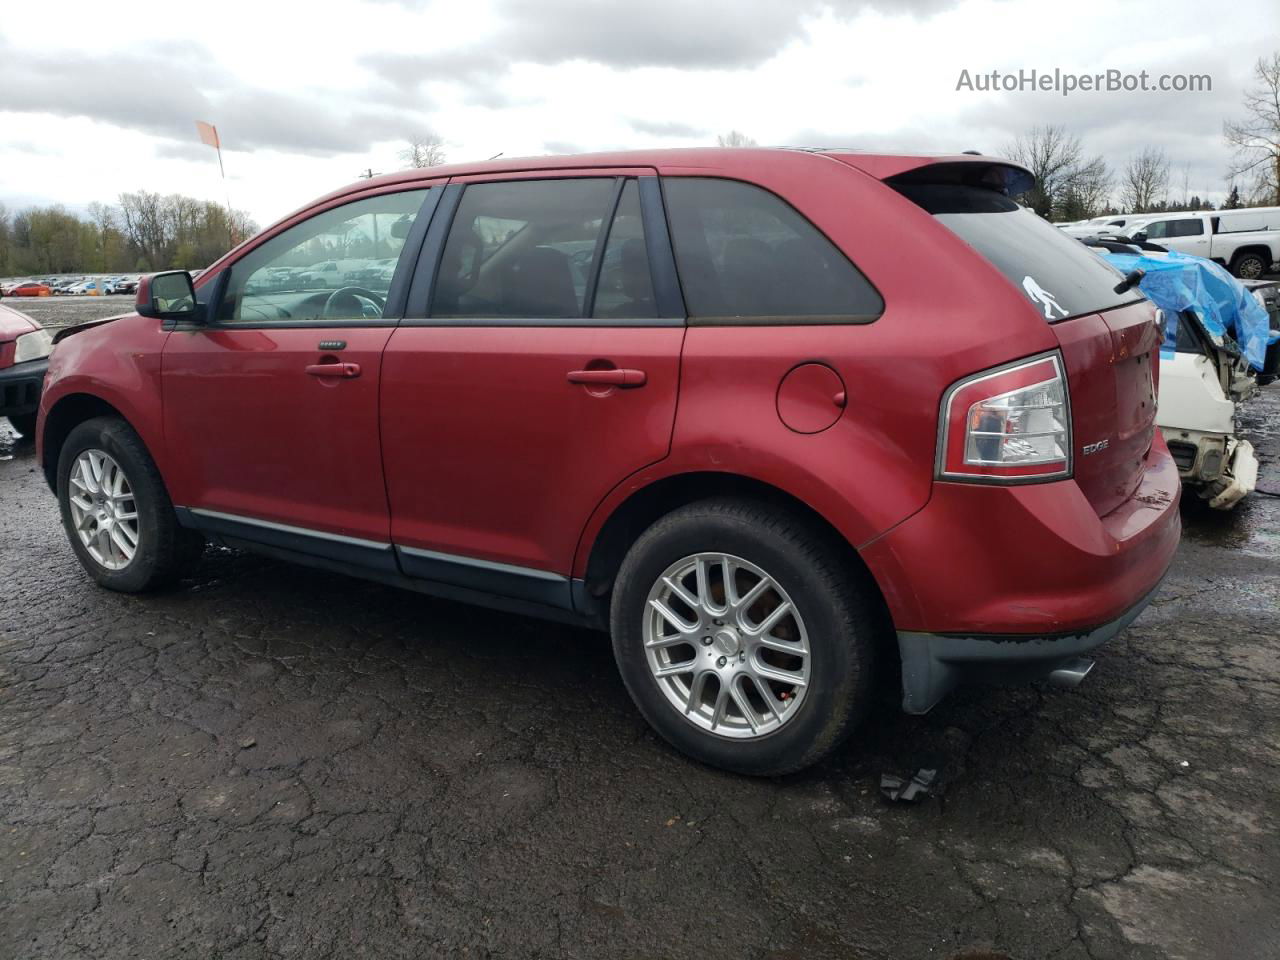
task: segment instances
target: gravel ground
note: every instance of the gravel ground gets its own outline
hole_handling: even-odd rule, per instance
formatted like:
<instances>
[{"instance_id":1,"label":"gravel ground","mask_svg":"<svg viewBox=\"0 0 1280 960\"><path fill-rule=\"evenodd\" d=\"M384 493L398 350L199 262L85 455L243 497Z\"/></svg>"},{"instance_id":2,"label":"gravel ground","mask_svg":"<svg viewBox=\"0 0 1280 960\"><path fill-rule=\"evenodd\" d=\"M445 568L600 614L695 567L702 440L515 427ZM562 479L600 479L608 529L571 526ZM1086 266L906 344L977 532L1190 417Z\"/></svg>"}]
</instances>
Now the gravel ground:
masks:
<instances>
[{"instance_id":1,"label":"gravel ground","mask_svg":"<svg viewBox=\"0 0 1280 960\"><path fill-rule=\"evenodd\" d=\"M917 958L1152 958L1272 960L1280 948L1280 500L1257 495L1228 516L1185 505L1185 541L1158 601L1102 654L1079 690L966 688L921 719L902 716L886 701L838 757L806 774L754 781L697 766L656 740L626 698L604 637L211 548L197 577L160 596L126 597L96 589L78 569L28 446L0 427L0 957L412 957ZM1280 489L1280 387L1250 411L1266 487ZM914 806L887 805L877 794L880 773L938 767L941 793Z\"/></svg>"},{"instance_id":2,"label":"gravel ground","mask_svg":"<svg viewBox=\"0 0 1280 960\"><path fill-rule=\"evenodd\" d=\"M5 305L33 317L45 327L54 329L99 318L131 312L135 301L134 295L112 295L99 297L73 296L31 298L8 298L3 301Z\"/></svg>"}]
</instances>

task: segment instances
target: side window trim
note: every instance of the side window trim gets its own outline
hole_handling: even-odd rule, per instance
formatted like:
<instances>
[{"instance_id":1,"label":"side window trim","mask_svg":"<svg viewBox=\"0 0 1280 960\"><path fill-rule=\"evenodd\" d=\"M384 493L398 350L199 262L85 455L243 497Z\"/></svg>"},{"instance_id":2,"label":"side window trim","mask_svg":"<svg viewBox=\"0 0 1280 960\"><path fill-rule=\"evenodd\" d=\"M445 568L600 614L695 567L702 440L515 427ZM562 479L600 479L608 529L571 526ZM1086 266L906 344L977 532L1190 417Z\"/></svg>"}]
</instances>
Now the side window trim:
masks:
<instances>
[{"instance_id":1,"label":"side window trim","mask_svg":"<svg viewBox=\"0 0 1280 960\"><path fill-rule=\"evenodd\" d=\"M433 317L428 314L446 244L466 186L493 181L486 180L450 181L443 189L430 226L427 230L408 292L404 313L399 325L415 327L650 327L683 326L685 322L684 305L675 276L675 266L657 174L636 176L640 194L643 226L659 318L596 318L588 316L554 318L484 317ZM531 180L568 179L563 172L549 171L547 176L527 178ZM615 178L625 187L626 174ZM621 196L620 189L614 201L614 211Z\"/></svg>"},{"instance_id":2,"label":"side window trim","mask_svg":"<svg viewBox=\"0 0 1280 960\"><path fill-rule=\"evenodd\" d=\"M425 233L408 293L402 320L418 324L425 324L431 299L435 289L439 269L448 235L452 227L466 184L450 182L445 186L430 227Z\"/></svg>"},{"instance_id":3,"label":"side window trim","mask_svg":"<svg viewBox=\"0 0 1280 960\"><path fill-rule=\"evenodd\" d=\"M615 181L612 196L605 219L593 250L591 267L587 278L581 313L582 318L593 318L597 290L609 237L612 232L620 200L627 178L617 177Z\"/></svg>"},{"instance_id":4,"label":"side window trim","mask_svg":"<svg viewBox=\"0 0 1280 960\"><path fill-rule=\"evenodd\" d=\"M438 185L430 188L407 235L398 260L387 296L384 318L398 322L403 317L410 287L417 265L421 248L440 202L440 197L444 190L443 186Z\"/></svg>"},{"instance_id":5,"label":"side window trim","mask_svg":"<svg viewBox=\"0 0 1280 960\"><path fill-rule=\"evenodd\" d=\"M258 248L259 244L220 270L217 277L211 284L201 285L202 289L207 286L211 290L207 322L198 325L190 325L190 329L248 330L269 328L296 329L342 327L393 327L398 325L402 316L410 278L418 258L413 245L421 245L445 189L444 181L423 186L409 185L403 193L425 188L426 194L400 252L388 294L384 316L379 318L342 318L268 319L252 321L221 321L217 319L230 284L231 270ZM346 203L356 203L369 197L384 195L379 193L351 197ZM338 208L346 204L337 204L315 214ZM299 224L294 224L276 233L281 234Z\"/></svg>"},{"instance_id":6,"label":"side window trim","mask_svg":"<svg viewBox=\"0 0 1280 960\"><path fill-rule=\"evenodd\" d=\"M660 318L678 320L682 325L686 322L688 314L678 275L667 215L661 178L655 175L637 177L638 183L643 227L645 232L646 248L657 311Z\"/></svg>"}]
</instances>

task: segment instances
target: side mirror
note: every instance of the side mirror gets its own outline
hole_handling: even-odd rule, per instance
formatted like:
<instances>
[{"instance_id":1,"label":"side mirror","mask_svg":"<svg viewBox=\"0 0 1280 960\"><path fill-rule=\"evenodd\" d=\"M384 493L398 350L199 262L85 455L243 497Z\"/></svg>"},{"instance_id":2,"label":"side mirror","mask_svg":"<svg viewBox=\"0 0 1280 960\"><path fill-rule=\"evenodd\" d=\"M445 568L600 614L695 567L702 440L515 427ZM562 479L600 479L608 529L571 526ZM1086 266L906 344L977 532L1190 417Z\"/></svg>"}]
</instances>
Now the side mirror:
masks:
<instances>
[{"instance_id":1,"label":"side mirror","mask_svg":"<svg viewBox=\"0 0 1280 960\"><path fill-rule=\"evenodd\" d=\"M1140 230L1133 235L1133 239L1139 242L1145 242L1148 238L1146 231Z\"/></svg>"},{"instance_id":2,"label":"side mirror","mask_svg":"<svg viewBox=\"0 0 1280 960\"><path fill-rule=\"evenodd\" d=\"M140 278L136 294L135 311L141 316L165 320L199 320L200 309L196 299L192 278L187 271L169 271Z\"/></svg>"}]
</instances>

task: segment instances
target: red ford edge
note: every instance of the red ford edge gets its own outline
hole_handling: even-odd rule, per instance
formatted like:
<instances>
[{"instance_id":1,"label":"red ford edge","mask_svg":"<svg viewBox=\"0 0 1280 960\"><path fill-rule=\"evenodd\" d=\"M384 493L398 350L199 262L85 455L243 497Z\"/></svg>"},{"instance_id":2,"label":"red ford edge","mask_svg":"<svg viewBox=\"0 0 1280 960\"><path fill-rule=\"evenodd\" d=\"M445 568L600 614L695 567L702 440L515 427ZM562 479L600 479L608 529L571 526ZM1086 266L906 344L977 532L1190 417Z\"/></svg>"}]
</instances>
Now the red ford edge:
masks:
<instances>
[{"instance_id":1,"label":"red ford edge","mask_svg":"<svg viewBox=\"0 0 1280 960\"><path fill-rule=\"evenodd\" d=\"M1092 666L1086 655L1138 616L1167 570L1179 538L1178 472L1153 422L1159 337L1153 308L1111 267L1010 199L1031 183L1025 169L992 159L743 149L651 152L516 160L418 170L362 182L331 194L244 243L199 276L160 273L139 287L136 313L59 333L40 406L39 456L74 550L91 576L107 588L138 592L175 580L209 540L404 587L609 629L621 674L641 713L671 743L699 759L744 773L777 774L810 765L847 737L868 707L876 672L890 666L878 640L891 623L901 664L904 710L923 713L963 680L1050 677L1071 685Z\"/></svg>"}]
</instances>

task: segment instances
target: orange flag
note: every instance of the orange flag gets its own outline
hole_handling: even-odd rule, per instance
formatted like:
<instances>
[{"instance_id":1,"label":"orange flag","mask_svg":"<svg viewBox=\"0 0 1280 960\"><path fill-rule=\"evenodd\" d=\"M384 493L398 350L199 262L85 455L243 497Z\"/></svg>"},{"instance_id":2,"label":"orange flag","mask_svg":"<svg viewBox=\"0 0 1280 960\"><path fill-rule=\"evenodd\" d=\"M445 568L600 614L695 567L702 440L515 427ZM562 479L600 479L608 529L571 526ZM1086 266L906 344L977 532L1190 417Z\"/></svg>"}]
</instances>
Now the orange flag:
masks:
<instances>
[{"instance_id":1,"label":"orange flag","mask_svg":"<svg viewBox=\"0 0 1280 960\"><path fill-rule=\"evenodd\" d=\"M200 121L196 121L196 125L199 136L202 142L216 149L220 149L220 143L216 127L214 125Z\"/></svg>"}]
</instances>

